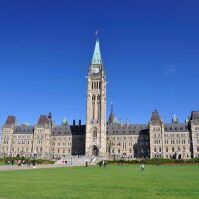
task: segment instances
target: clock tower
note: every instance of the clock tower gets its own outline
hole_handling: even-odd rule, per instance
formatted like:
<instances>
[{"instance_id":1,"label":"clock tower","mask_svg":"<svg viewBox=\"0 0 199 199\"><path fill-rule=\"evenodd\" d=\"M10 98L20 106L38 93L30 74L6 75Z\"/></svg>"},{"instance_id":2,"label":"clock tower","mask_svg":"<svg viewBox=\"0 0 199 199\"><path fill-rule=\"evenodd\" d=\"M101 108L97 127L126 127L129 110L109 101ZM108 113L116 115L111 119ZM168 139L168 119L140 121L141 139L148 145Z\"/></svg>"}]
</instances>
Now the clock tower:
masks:
<instances>
[{"instance_id":1,"label":"clock tower","mask_svg":"<svg viewBox=\"0 0 199 199\"><path fill-rule=\"evenodd\" d=\"M99 37L98 39L97 37L93 56L91 63L89 67L88 76L88 81L87 100L87 104L86 131L86 144L85 149L86 155L91 156L100 156L105 157L106 155L106 78L103 64L101 56L99 41Z\"/></svg>"}]
</instances>

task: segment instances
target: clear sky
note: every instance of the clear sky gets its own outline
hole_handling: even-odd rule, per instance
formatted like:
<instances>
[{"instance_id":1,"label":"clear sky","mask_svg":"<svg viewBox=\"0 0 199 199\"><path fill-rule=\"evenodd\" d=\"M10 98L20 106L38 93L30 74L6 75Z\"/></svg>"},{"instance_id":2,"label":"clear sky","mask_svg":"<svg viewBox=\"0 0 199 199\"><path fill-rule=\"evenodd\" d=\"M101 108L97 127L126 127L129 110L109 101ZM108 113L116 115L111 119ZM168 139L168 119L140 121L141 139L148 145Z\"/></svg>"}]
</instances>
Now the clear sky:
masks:
<instances>
[{"instance_id":1,"label":"clear sky","mask_svg":"<svg viewBox=\"0 0 199 199\"><path fill-rule=\"evenodd\" d=\"M52 112L54 120L58 125L65 116L70 123L74 119L81 119L85 122L87 80L85 79L94 49L96 28L100 33L100 42L102 55L107 75L108 86L107 91L107 115L110 111L110 101L114 101L114 107L117 118L123 122L142 123L148 122L153 110L157 108L165 122L169 122L173 114L176 113L182 123L192 110L199 110L199 0L193 0L129 0L117 1L109 0L85 1L49 0L0 0L0 125L4 122L8 115L15 115L19 123L29 122L35 124L40 114L45 114Z\"/></svg>"}]
</instances>

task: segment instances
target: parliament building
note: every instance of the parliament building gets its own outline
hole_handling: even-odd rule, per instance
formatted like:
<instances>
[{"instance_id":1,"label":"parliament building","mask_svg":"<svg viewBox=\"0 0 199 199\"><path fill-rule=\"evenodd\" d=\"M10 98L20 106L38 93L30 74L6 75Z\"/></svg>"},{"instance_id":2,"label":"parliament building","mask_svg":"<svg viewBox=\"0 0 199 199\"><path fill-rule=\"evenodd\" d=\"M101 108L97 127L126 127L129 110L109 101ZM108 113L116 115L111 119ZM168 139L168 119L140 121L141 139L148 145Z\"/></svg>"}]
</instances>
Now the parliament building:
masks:
<instances>
[{"instance_id":1,"label":"parliament building","mask_svg":"<svg viewBox=\"0 0 199 199\"><path fill-rule=\"evenodd\" d=\"M36 125L32 126L25 124L21 125L17 125L15 116L8 116L2 128L0 151L0 155L4 157L9 156L13 157L18 156L31 157L35 155L39 158L43 158L54 159L70 157L71 155L92 156L104 157L108 159L114 159L124 158L128 159L141 158L170 158L189 159L195 157L199 157L199 111L192 111L189 118L183 123L179 123L178 119L175 115L170 123L164 123L161 118L157 110L153 111L147 124L122 124L116 121L113 109L111 111L110 116L106 119L106 74L100 51L99 39L97 38L91 63L88 72L88 78L86 116L86 124L81 124L80 119L76 124L75 120L70 126L65 119L61 125L56 125L53 121L52 114L41 115Z\"/></svg>"}]
</instances>

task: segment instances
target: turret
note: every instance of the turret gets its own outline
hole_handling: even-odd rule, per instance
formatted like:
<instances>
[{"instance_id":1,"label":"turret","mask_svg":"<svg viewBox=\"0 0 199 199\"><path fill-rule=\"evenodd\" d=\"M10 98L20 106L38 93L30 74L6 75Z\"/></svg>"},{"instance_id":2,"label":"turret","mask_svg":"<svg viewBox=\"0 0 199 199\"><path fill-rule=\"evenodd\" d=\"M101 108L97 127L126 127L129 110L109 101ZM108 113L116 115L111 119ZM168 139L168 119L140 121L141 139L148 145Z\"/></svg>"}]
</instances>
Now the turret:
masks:
<instances>
[{"instance_id":1,"label":"turret","mask_svg":"<svg viewBox=\"0 0 199 199\"><path fill-rule=\"evenodd\" d=\"M150 157L153 158L160 158L164 157L164 126L160 116L157 110L156 110L152 112L152 114L151 119L149 123L149 128L150 146Z\"/></svg>"},{"instance_id":2,"label":"turret","mask_svg":"<svg viewBox=\"0 0 199 199\"><path fill-rule=\"evenodd\" d=\"M14 130L16 126L16 117L14 116L8 116L4 125L2 128L1 146L0 151L1 151L1 155L4 156L10 156L11 154L12 142L12 138Z\"/></svg>"},{"instance_id":3,"label":"turret","mask_svg":"<svg viewBox=\"0 0 199 199\"><path fill-rule=\"evenodd\" d=\"M52 126L52 114L50 113L47 115L40 115L40 116L34 130L34 134L33 149L33 153L37 155L37 157L40 157L51 158L47 155L49 155L50 147L50 142Z\"/></svg>"},{"instance_id":4,"label":"turret","mask_svg":"<svg viewBox=\"0 0 199 199\"><path fill-rule=\"evenodd\" d=\"M199 111L192 111L191 114L190 120L189 122L191 133L192 147L191 145L192 151L192 156L195 157L199 157Z\"/></svg>"}]
</instances>

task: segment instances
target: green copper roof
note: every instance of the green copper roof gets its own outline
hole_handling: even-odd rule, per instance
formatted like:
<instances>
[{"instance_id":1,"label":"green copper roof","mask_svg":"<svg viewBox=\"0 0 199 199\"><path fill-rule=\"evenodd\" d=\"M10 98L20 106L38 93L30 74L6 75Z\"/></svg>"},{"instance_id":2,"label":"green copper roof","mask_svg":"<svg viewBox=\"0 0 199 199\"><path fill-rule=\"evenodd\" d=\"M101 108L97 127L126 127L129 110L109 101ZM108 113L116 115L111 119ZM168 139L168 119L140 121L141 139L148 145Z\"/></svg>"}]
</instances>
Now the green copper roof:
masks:
<instances>
[{"instance_id":1,"label":"green copper roof","mask_svg":"<svg viewBox=\"0 0 199 199\"><path fill-rule=\"evenodd\" d=\"M91 64L102 64L101 52L100 51L99 38L97 38L96 41L95 47L93 55L92 62Z\"/></svg>"},{"instance_id":2,"label":"green copper roof","mask_svg":"<svg viewBox=\"0 0 199 199\"><path fill-rule=\"evenodd\" d=\"M178 122L178 119L176 115L174 113L173 118L173 122Z\"/></svg>"}]
</instances>

